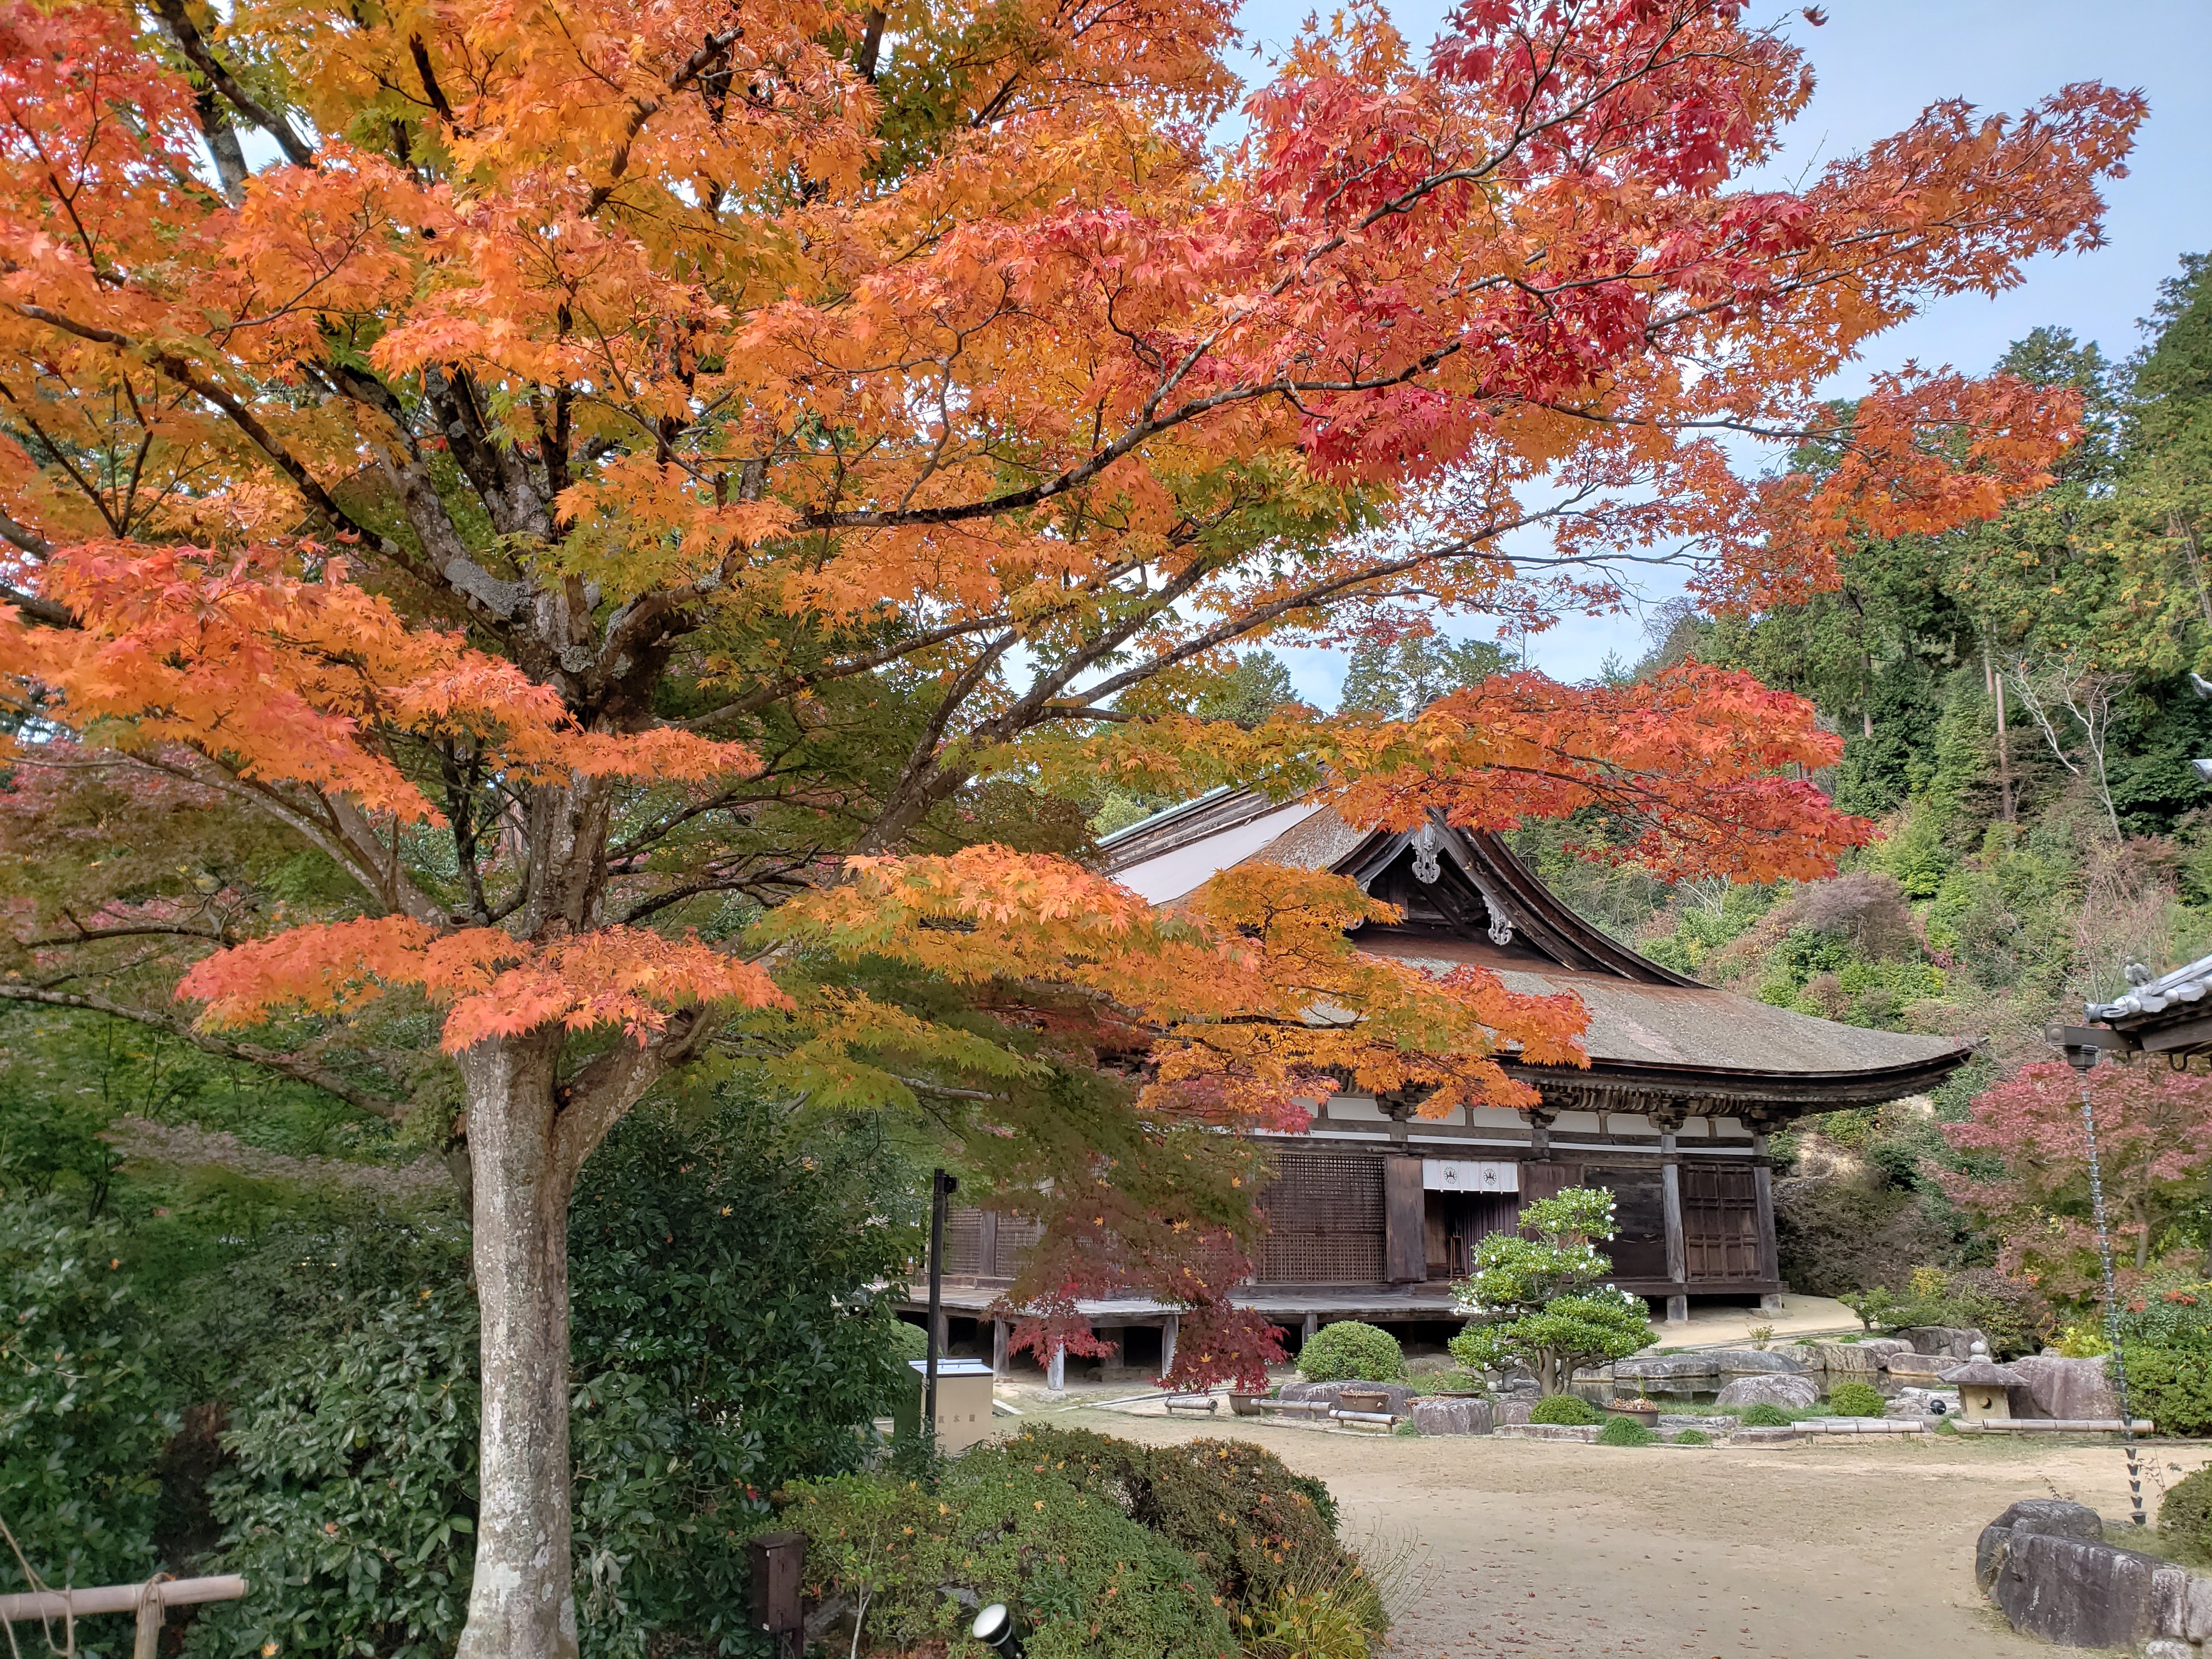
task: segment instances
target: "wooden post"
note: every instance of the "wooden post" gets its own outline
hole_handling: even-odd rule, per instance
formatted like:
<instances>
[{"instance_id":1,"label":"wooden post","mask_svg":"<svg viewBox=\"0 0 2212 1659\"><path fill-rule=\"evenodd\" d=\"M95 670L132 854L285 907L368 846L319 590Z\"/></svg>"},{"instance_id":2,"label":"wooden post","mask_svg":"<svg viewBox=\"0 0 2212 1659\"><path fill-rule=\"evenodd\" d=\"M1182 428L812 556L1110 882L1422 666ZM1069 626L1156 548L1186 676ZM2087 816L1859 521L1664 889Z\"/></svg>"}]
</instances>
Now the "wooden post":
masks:
<instances>
[{"instance_id":1,"label":"wooden post","mask_svg":"<svg viewBox=\"0 0 2212 1659\"><path fill-rule=\"evenodd\" d=\"M1778 1255L1772 1197L1771 1162L1768 1154L1768 1136L1764 1131L1753 1131L1753 1177L1759 1269L1762 1278L1779 1281Z\"/></svg>"},{"instance_id":2,"label":"wooden post","mask_svg":"<svg viewBox=\"0 0 2212 1659\"><path fill-rule=\"evenodd\" d=\"M977 1276L986 1280L1000 1277L997 1262L998 1252L999 1212L985 1208L980 1214L978 1262Z\"/></svg>"},{"instance_id":3,"label":"wooden post","mask_svg":"<svg viewBox=\"0 0 2212 1659\"><path fill-rule=\"evenodd\" d=\"M1171 1372L1174 1366L1179 1332L1179 1315L1171 1313L1164 1316L1161 1327L1161 1348L1160 1376L1164 1381Z\"/></svg>"},{"instance_id":4,"label":"wooden post","mask_svg":"<svg viewBox=\"0 0 2212 1659\"><path fill-rule=\"evenodd\" d=\"M159 1584L150 1582L142 1587L140 1598L136 1610L133 1659L158 1659L160 1638L163 1625L165 1609L158 1593Z\"/></svg>"},{"instance_id":5,"label":"wooden post","mask_svg":"<svg viewBox=\"0 0 2212 1659\"><path fill-rule=\"evenodd\" d=\"M1065 1348L1056 1342L1052 1348L1047 1366L1047 1381L1048 1389L1054 1392L1063 1392L1065 1384Z\"/></svg>"},{"instance_id":6,"label":"wooden post","mask_svg":"<svg viewBox=\"0 0 2212 1659\"><path fill-rule=\"evenodd\" d=\"M1009 1327L1006 1322L994 1319L992 1322L992 1366L994 1376L1002 1378L1007 1374L1008 1364Z\"/></svg>"},{"instance_id":7,"label":"wooden post","mask_svg":"<svg viewBox=\"0 0 2212 1659\"><path fill-rule=\"evenodd\" d=\"M1662 1205L1667 1273L1671 1285L1686 1287L1687 1277L1677 1129L1662 1126L1660 1144L1662 1164ZM1686 1289L1672 1292L1667 1297L1666 1318L1668 1322L1687 1322L1688 1310Z\"/></svg>"},{"instance_id":8,"label":"wooden post","mask_svg":"<svg viewBox=\"0 0 2212 1659\"><path fill-rule=\"evenodd\" d=\"M1310 1311L1305 1315L1303 1323L1301 1339L1301 1346L1311 1340L1317 1333L1319 1323L1317 1315Z\"/></svg>"},{"instance_id":9,"label":"wooden post","mask_svg":"<svg viewBox=\"0 0 2212 1659\"><path fill-rule=\"evenodd\" d=\"M933 1171L927 1267L927 1304L922 1420L926 1430L933 1435L937 1420L939 1367L945 1346L946 1324L942 1304L943 1237L949 1198L957 1188L957 1182L941 1168Z\"/></svg>"},{"instance_id":10,"label":"wooden post","mask_svg":"<svg viewBox=\"0 0 2212 1659\"><path fill-rule=\"evenodd\" d=\"M771 1636L777 1656L797 1656L804 1642L803 1587L806 1537L802 1532L788 1531L760 1534L750 1541L753 1617L756 1628Z\"/></svg>"}]
</instances>

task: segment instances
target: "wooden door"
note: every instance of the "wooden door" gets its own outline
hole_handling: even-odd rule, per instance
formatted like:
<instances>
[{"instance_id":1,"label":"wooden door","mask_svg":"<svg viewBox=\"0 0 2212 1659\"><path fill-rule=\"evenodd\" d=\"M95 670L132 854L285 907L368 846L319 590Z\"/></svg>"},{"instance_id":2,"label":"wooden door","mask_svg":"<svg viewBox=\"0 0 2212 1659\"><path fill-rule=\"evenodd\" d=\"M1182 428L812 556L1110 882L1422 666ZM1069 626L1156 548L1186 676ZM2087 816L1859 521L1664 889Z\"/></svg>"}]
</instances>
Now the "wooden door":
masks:
<instances>
[{"instance_id":1,"label":"wooden door","mask_svg":"<svg viewBox=\"0 0 2212 1659\"><path fill-rule=\"evenodd\" d=\"M1560 1192L1578 1184L1581 1172L1578 1165L1555 1162L1528 1162L1519 1166L1521 1207L1525 1208L1529 1203L1557 1195Z\"/></svg>"},{"instance_id":2,"label":"wooden door","mask_svg":"<svg viewBox=\"0 0 2212 1659\"><path fill-rule=\"evenodd\" d=\"M1691 1283L1720 1283L1760 1280L1760 1243L1753 1170L1748 1168L1685 1163L1680 1169L1686 1267Z\"/></svg>"},{"instance_id":3,"label":"wooden door","mask_svg":"<svg viewBox=\"0 0 2212 1659\"><path fill-rule=\"evenodd\" d=\"M1419 1157L1394 1156L1383 1159L1386 1282L1398 1284L1423 1282L1427 1277L1423 1160Z\"/></svg>"}]
</instances>

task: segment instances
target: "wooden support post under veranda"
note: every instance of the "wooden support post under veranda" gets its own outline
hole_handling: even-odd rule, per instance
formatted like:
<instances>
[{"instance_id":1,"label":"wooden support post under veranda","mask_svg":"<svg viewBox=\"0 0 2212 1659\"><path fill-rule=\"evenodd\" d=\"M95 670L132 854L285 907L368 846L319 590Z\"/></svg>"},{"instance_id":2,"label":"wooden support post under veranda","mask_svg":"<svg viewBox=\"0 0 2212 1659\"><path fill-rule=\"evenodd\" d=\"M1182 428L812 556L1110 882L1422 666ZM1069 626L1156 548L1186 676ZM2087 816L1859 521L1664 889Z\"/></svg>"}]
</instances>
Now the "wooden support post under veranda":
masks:
<instances>
[{"instance_id":1,"label":"wooden support post under veranda","mask_svg":"<svg viewBox=\"0 0 2212 1659\"><path fill-rule=\"evenodd\" d=\"M48 1589L0 1595L0 1622L74 1620L95 1614L132 1613L137 1616L132 1659L155 1659L165 1614L167 1607L239 1599L247 1594L247 1583L241 1576L228 1575L186 1579L158 1578L137 1583L58 1590Z\"/></svg>"}]
</instances>

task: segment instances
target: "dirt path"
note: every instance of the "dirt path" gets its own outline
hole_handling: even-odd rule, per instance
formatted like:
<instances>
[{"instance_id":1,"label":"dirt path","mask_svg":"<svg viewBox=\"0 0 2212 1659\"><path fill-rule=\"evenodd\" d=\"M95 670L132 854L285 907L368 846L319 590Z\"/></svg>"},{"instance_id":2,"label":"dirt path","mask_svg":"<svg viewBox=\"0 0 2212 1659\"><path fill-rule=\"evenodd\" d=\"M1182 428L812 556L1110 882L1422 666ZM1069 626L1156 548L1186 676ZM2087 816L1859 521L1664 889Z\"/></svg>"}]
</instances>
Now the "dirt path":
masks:
<instances>
[{"instance_id":1,"label":"dirt path","mask_svg":"<svg viewBox=\"0 0 2212 1659\"><path fill-rule=\"evenodd\" d=\"M1045 1419L1152 1442L1229 1432L1267 1444L1294 1468L1325 1478L1342 1504L1347 1537L1376 1531L1414 1540L1425 1565L1425 1590L1400 1617L1391 1652L1403 1659L1572 1659L1606 1655L1671 1659L1881 1659L1939 1654L1948 1659L2049 1659L2054 1650L2010 1632L1974 1593L1971 1559L1978 1532L2013 1499L2059 1492L2094 1505L2111 1521L2126 1515L2124 1467L2117 1449L1908 1441L1746 1449L1617 1449L1485 1438L1375 1438L1246 1423L1200 1426L1090 1409L1056 1413ZM2202 1454L2161 1454L2193 1469Z\"/></svg>"}]
</instances>

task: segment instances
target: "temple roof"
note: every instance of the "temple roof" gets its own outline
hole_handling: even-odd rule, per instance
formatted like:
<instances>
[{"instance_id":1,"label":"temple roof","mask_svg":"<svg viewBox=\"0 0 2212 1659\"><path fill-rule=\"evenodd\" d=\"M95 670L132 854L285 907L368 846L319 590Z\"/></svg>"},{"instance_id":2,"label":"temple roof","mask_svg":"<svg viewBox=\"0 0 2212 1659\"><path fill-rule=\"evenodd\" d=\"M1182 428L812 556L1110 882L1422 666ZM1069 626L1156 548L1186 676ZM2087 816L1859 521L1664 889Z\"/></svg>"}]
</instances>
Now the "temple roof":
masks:
<instances>
[{"instance_id":1,"label":"temple roof","mask_svg":"<svg viewBox=\"0 0 2212 1659\"><path fill-rule=\"evenodd\" d=\"M2127 1035L2133 1043L2148 1052L2185 1055L2212 1050L2212 957L2207 957L2142 982L2110 1002L2087 1004L2085 1011L2089 1021L2105 1024Z\"/></svg>"},{"instance_id":2,"label":"temple roof","mask_svg":"<svg viewBox=\"0 0 2212 1659\"><path fill-rule=\"evenodd\" d=\"M1105 866L1115 878L1157 904L1173 908L1222 868L1263 862L1346 874L1405 913L1401 925L1362 927L1355 936L1363 948L1441 972L1467 963L1490 968L1514 992L1575 994L1589 1012L1583 1042L1590 1069L1516 1068L1549 1091L1690 1099L1720 1112L1752 1099L1809 1111L1894 1098L1932 1086L1968 1057L1969 1046L1951 1038L1864 1029L1782 1009L1695 981L1613 939L1562 903L1498 836L1431 823L1412 831L1360 830L1318 800L1280 804L1253 793L1220 791L1163 812L1101 841Z\"/></svg>"}]
</instances>

